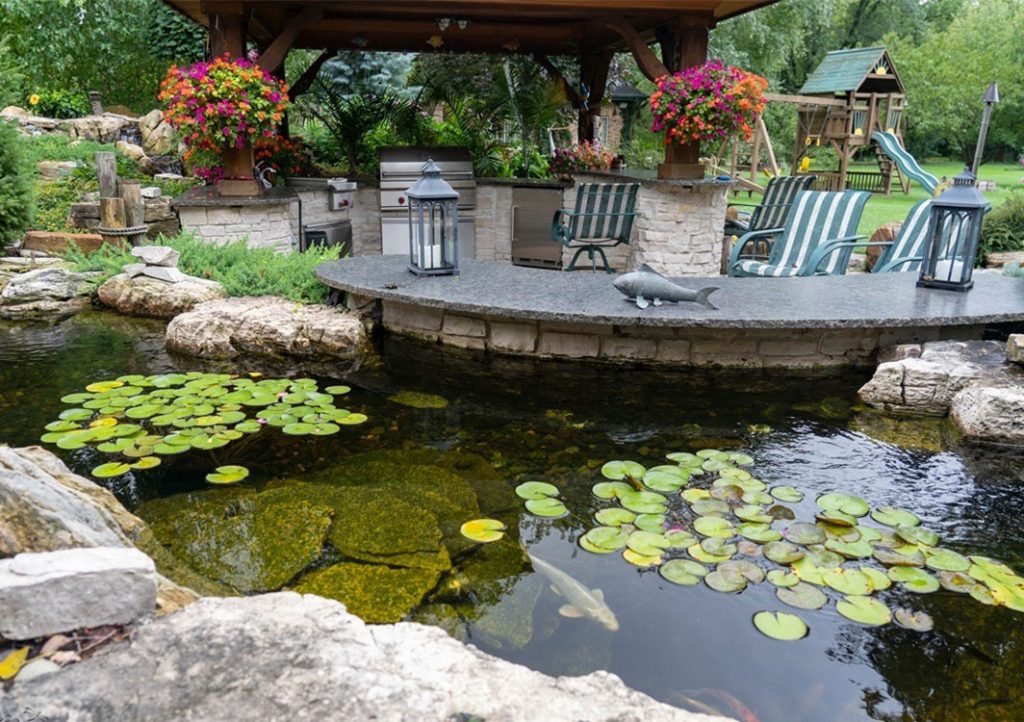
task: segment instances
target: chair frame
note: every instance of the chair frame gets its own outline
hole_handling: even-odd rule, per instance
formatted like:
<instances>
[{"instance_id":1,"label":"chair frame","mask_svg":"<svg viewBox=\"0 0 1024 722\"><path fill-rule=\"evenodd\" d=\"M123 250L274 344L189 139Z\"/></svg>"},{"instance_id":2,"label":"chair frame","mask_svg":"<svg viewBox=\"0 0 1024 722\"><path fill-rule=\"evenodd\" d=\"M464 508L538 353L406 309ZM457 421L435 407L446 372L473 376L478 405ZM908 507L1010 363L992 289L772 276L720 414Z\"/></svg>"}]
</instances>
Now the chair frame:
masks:
<instances>
[{"instance_id":1,"label":"chair frame","mask_svg":"<svg viewBox=\"0 0 1024 722\"><path fill-rule=\"evenodd\" d=\"M634 220L638 214L636 207L640 187L638 183L617 184L592 183L586 184L588 192L599 192L599 189L621 184L623 195L630 196L626 210L616 212L606 211L601 212L593 211L589 212L581 211L582 196L577 195L576 209L572 210L562 208L555 211L552 221L552 240L570 249L575 249L575 253L565 271L577 270L576 264L580 256L586 251L594 273L598 270L597 256L601 256L601 269L608 273L615 273L615 269L609 265L604 249L624 244L629 244ZM625 219L617 237L604 239L576 239L572 234L572 230L576 225L575 221L590 217L598 217L602 219Z\"/></svg>"}]
</instances>

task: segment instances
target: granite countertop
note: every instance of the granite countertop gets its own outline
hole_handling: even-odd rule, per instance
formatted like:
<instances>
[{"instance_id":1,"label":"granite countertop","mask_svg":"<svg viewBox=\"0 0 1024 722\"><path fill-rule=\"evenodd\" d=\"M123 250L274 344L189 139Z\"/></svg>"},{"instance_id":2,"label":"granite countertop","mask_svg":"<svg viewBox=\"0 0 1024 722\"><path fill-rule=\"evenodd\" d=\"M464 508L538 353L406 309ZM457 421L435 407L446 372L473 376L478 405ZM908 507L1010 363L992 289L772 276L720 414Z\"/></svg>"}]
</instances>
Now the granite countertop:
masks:
<instances>
[{"instance_id":1,"label":"granite countertop","mask_svg":"<svg viewBox=\"0 0 1024 722\"><path fill-rule=\"evenodd\" d=\"M290 203L299 199L294 188L276 186L257 196L229 196L221 195L214 187L206 186L199 186L190 189L172 201L173 207L214 207L237 206L260 206L279 205L285 203Z\"/></svg>"},{"instance_id":2,"label":"granite countertop","mask_svg":"<svg viewBox=\"0 0 1024 722\"><path fill-rule=\"evenodd\" d=\"M597 170L580 172L579 174L623 181L633 181L651 185L660 185L686 187L730 187L734 181L730 178L724 179L717 177L709 177L689 179L662 179L657 177L657 171L651 170L625 168L620 170L611 170L603 171Z\"/></svg>"},{"instance_id":3,"label":"granite countertop","mask_svg":"<svg viewBox=\"0 0 1024 722\"><path fill-rule=\"evenodd\" d=\"M406 269L407 258L399 255L352 257L323 264L316 269L317 277L328 286L361 295L436 308L516 319L598 324L716 328L877 328L973 325L1024 320L1024 280L993 273L975 273L975 288L967 293L916 288L916 274L903 273L795 278L680 278L675 281L687 288L718 287L709 299L719 308L713 311L692 303L668 304L641 310L612 287L613 276L585 271L571 273L519 267L507 263L462 260L461 276L416 277Z\"/></svg>"}]
</instances>

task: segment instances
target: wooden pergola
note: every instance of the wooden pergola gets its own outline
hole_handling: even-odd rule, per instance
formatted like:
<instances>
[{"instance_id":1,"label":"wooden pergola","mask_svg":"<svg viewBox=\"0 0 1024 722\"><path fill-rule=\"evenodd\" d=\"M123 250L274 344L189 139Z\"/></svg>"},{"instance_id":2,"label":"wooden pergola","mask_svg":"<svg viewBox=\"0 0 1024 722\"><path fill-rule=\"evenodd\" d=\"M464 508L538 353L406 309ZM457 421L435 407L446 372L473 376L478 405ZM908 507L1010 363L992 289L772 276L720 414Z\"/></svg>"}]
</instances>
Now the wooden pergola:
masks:
<instances>
[{"instance_id":1,"label":"wooden pergola","mask_svg":"<svg viewBox=\"0 0 1024 722\"><path fill-rule=\"evenodd\" d=\"M579 113L580 139L594 138L595 120L604 96L611 59L616 52L630 51L649 80L706 61L709 30L718 22L773 3L778 0L324 0L309 2L294 0L164 0L168 4L209 29L211 55L243 56L247 40L261 49L259 65L270 72L281 75L286 55L291 48L320 49L324 51L303 78L293 84L293 92L301 92L311 83L322 64L340 50L416 52L515 53L531 55L550 74L563 83L568 98ZM660 176L674 178L695 177L704 174L699 162L699 144L667 146ZM564 78L549 58L567 55L578 59L580 76L578 84ZM660 55L650 48L653 43L660 45Z\"/></svg>"}]
</instances>

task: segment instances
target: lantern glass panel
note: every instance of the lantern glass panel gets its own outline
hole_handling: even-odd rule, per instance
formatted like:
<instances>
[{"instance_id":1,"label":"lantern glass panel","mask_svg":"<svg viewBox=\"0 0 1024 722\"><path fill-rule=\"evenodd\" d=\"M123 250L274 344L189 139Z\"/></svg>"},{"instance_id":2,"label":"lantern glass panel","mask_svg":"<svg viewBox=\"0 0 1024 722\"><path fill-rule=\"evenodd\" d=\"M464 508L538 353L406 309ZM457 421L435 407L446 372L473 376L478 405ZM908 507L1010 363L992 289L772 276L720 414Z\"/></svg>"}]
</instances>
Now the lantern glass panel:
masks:
<instances>
[{"instance_id":1,"label":"lantern glass panel","mask_svg":"<svg viewBox=\"0 0 1024 722\"><path fill-rule=\"evenodd\" d=\"M932 207L928 238L917 286L966 291L973 286L972 275L979 244L983 216L988 204L985 198L974 186L974 176L966 170L954 180L954 185L935 201Z\"/></svg>"},{"instance_id":2,"label":"lantern glass panel","mask_svg":"<svg viewBox=\"0 0 1024 722\"><path fill-rule=\"evenodd\" d=\"M409 268L412 272L423 275L458 274L458 223L457 212L458 194L440 176L440 171L435 163L429 162L424 168L423 177L408 191L410 248Z\"/></svg>"}]
</instances>

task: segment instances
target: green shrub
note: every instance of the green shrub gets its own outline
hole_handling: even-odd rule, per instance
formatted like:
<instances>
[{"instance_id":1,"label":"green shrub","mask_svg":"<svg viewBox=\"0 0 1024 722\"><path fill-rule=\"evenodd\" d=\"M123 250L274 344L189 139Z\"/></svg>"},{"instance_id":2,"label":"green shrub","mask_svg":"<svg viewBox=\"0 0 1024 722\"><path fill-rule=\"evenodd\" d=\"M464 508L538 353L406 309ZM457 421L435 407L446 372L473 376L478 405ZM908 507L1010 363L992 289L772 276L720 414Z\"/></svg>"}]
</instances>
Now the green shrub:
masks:
<instances>
[{"instance_id":1,"label":"green shrub","mask_svg":"<svg viewBox=\"0 0 1024 722\"><path fill-rule=\"evenodd\" d=\"M81 117L89 114L91 109L89 100L84 93L58 89L42 89L29 96L29 106L33 114L51 118L67 119Z\"/></svg>"},{"instance_id":2,"label":"green shrub","mask_svg":"<svg viewBox=\"0 0 1024 722\"><path fill-rule=\"evenodd\" d=\"M21 152L22 135L12 125L0 120L0 243L10 241L19 237L32 222L34 209L31 171Z\"/></svg>"},{"instance_id":3,"label":"green shrub","mask_svg":"<svg viewBox=\"0 0 1024 722\"><path fill-rule=\"evenodd\" d=\"M277 253L270 249L251 249L246 247L244 240L221 246L202 242L187 232L173 238L160 237L155 243L171 246L180 252L179 268L187 274L220 282L229 296L248 296L277 295L297 302L318 303L325 301L328 289L315 278L313 270L321 263L337 259L339 248L321 249L316 247L304 253ZM134 261L126 249L108 246L88 255L73 249L65 255L77 271L96 271L101 273L100 282L120 272L123 265Z\"/></svg>"},{"instance_id":4,"label":"green shrub","mask_svg":"<svg viewBox=\"0 0 1024 722\"><path fill-rule=\"evenodd\" d=\"M1024 190L1014 190L1004 203L988 213L983 224L980 253L982 257L992 252L1024 250Z\"/></svg>"},{"instance_id":5,"label":"green shrub","mask_svg":"<svg viewBox=\"0 0 1024 722\"><path fill-rule=\"evenodd\" d=\"M15 55L7 35L0 34L0 107L23 104L24 98L24 87L26 81L23 64L19 58Z\"/></svg>"}]
</instances>

